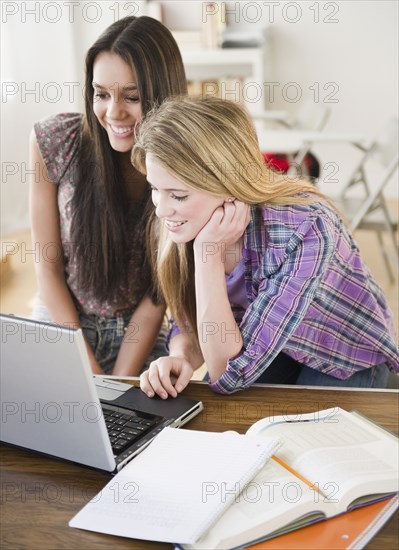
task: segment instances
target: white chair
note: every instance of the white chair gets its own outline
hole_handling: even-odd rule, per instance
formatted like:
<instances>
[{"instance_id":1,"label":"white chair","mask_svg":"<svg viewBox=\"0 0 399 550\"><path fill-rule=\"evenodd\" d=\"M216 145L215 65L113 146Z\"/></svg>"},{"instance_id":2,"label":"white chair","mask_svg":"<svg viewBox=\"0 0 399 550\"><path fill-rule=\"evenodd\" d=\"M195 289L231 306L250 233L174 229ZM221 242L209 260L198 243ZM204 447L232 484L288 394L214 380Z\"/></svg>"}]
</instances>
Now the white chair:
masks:
<instances>
[{"instance_id":1,"label":"white chair","mask_svg":"<svg viewBox=\"0 0 399 550\"><path fill-rule=\"evenodd\" d=\"M309 99L302 102L296 112L292 115L285 111L263 111L252 115L255 122L260 121L265 129L273 124L274 127L280 125L286 129L307 130L315 131L320 130L324 127L328 119L331 110L322 103L317 103Z\"/></svg>"},{"instance_id":2,"label":"white chair","mask_svg":"<svg viewBox=\"0 0 399 550\"><path fill-rule=\"evenodd\" d=\"M387 206L383 192L385 187L396 171L399 162L398 119L393 117L385 126L383 130L366 150L341 193L334 201L348 221L351 230L362 229L375 231L379 241L390 281L394 280L388 251L383 241L383 232L387 231L393 246L399 263L399 252L397 236L398 224L398 219L393 217ZM363 197L351 196L349 192L355 187L361 188ZM370 173L374 173L377 167L379 171L378 175L371 179Z\"/></svg>"},{"instance_id":3,"label":"white chair","mask_svg":"<svg viewBox=\"0 0 399 550\"><path fill-rule=\"evenodd\" d=\"M305 100L299 107L295 115L291 116L287 113L280 111L265 111L252 116L259 136L263 132L267 143L268 128L270 128L272 122L274 126L279 125L283 127L282 132L286 132L288 139L290 130L297 132L318 132L323 129L330 115L330 110L324 103L317 103L311 100ZM313 144L308 141L302 143L298 150L294 152L288 150L285 152L290 165L288 173L293 175L300 171L301 175L306 174L306 168L304 164L304 160L312 145ZM274 153L275 151L267 151L267 145L264 152ZM263 141L260 136L260 143ZM283 133L280 138L284 138ZM278 130L275 134L280 132Z\"/></svg>"}]
</instances>

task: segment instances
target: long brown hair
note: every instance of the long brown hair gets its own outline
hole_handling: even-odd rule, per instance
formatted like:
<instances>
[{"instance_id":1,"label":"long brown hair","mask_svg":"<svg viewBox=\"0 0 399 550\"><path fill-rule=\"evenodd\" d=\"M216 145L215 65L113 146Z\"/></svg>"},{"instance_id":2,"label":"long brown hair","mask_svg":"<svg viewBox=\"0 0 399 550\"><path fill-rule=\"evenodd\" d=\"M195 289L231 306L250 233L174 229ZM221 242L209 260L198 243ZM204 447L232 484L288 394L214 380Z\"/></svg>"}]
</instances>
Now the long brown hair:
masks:
<instances>
[{"instance_id":1,"label":"long brown hair","mask_svg":"<svg viewBox=\"0 0 399 550\"><path fill-rule=\"evenodd\" d=\"M108 27L89 50L86 57L85 98L85 122L82 140L77 181L72 204L73 216L71 234L77 265L79 283L84 290L89 290L99 299L107 299L119 285L126 285L127 272L126 265L127 251L136 244L129 241L127 228L128 208L127 192L120 165L120 153L115 152L110 145L106 131L100 124L93 111L93 66L98 55L103 52L110 52L118 55L133 69L137 77L137 84L143 116L154 102L161 103L166 97L187 92L187 86L183 63L178 47L171 33L163 24L151 17L124 17Z\"/></svg>"},{"instance_id":2,"label":"long brown hair","mask_svg":"<svg viewBox=\"0 0 399 550\"><path fill-rule=\"evenodd\" d=\"M270 170L266 165L260 152L256 133L251 120L242 107L235 103L221 99L180 97L166 100L162 105L153 109L140 126L132 153L132 163L141 173L146 173L145 159L148 154L172 175L190 187L222 197L232 196L252 206L299 204L306 204L327 199L311 184L303 180L296 180ZM176 321L183 329L188 322L197 340L193 243L177 244L172 241L160 220L160 232L159 245L153 242L152 247L158 246L157 253L152 256L160 290Z\"/></svg>"}]
</instances>

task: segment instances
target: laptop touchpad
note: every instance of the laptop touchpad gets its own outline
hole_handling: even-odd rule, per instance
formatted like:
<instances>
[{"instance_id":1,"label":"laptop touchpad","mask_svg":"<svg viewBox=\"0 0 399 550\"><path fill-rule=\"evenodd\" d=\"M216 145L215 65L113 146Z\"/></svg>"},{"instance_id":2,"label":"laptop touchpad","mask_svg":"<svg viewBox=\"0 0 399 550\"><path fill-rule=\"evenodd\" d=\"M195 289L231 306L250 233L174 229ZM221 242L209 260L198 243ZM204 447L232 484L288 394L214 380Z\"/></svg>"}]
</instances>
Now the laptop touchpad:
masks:
<instances>
[{"instance_id":1,"label":"laptop touchpad","mask_svg":"<svg viewBox=\"0 0 399 550\"><path fill-rule=\"evenodd\" d=\"M112 380L100 378L101 377L93 376L97 393L100 400L103 399L103 400L112 401L124 394L127 390L131 389L132 386L129 384L118 382Z\"/></svg>"}]
</instances>

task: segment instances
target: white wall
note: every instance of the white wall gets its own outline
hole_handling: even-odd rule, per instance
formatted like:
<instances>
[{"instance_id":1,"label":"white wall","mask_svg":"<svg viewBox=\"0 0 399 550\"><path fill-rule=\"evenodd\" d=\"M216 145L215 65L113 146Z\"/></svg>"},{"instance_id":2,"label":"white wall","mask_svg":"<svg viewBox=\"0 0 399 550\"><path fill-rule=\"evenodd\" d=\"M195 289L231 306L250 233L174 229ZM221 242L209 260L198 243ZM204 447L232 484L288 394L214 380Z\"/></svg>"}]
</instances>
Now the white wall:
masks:
<instances>
[{"instance_id":1,"label":"white wall","mask_svg":"<svg viewBox=\"0 0 399 550\"><path fill-rule=\"evenodd\" d=\"M293 81L299 83L304 93L314 98L314 92L308 88L316 83L320 91L320 100L325 102L333 110L325 131L352 132L360 133L371 139L383 126L389 117L398 115L398 3L394 1L344 1L326 3L340 8L334 17L338 23L314 23L314 13L308 8L314 3L302 1L303 19L297 23L277 22L275 30L274 59L275 80L282 83ZM347 145L314 147L323 164L334 162L339 170L337 177L342 184L360 154ZM387 196L398 198L397 178L393 178L386 191ZM277 95L276 108L295 108ZM332 12L331 7L327 10L320 9L321 18ZM336 103L328 103L328 95L332 91ZM329 193L329 184L325 183L321 190Z\"/></svg>"},{"instance_id":2,"label":"white wall","mask_svg":"<svg viewBox=\"0 0 399 550\"><path fill-rule=\"evenodd\" d=\"M7 23L2 25L2 87L1 110L2 119L1 144L2 186L1 223L4 230L26 227L27 223L28 180L27 169L28 138L33 122L49 114L65 110L67 111L76 109L76 101L69 101L69 87L63 82L76 82L77 78L73 61L74 53L72 26L64 21L51 25L36 22L34 18L26 16L25 22L15 16L6 19ZM2 18L3 23L6 17L3 11Z\"/></svg>"},{"instance_id":3,"label":"white wall","mask_svg":"<svg viewBox=\"0 0 399 550\"><path fill-rule=\"evenodd\" d=\"M278 85L271 108L295 111L298 103L288 101L281 91L287 83L294 82L304 97L314 97L310 86L319 86L321 102L328 100L327 92L335 92L331 98L338 101L330 104L332 114L326 129L333 131L357 131L370 138L380 129L388 117L397 114L398 84L398 34L396 24L398 17L397 1L346 0L333 2L227 2L229 24L254 31L261 26L270 26L273 37L273 65L267 72ZM82 109L83 71L84 53L92 42L116 17L116 2L83 1L76 7L73 2L4 2L2 6L2 144L1 148L2 184L1 226L3 234L28 227L27 203L28 197L27 169L28 136L34 121L49 114ZM199 29L203 23L203 2L163 2L164 20L169 27ZM334 145L315 148L323 164L334 161L339 169L338 177L342 181L349 172L358 155L351 147ZM144 2L123 2L119 3L119 16L145 14ZM397 184L393 181L387 190L389 196L398 198ZM315 21L315 6L319 11L319 22ZM25 11L34 8L35 12L30 14Z\"/></svg>"},{"instance_id":4,"label":"white wall","mask_svg":"<svg viewBox=\"0 0 399 550\"><path fill-rule=\"evenodd\" d=\"M83 72L85 52L106 27L118 18L128 15L144 15L145 2L120 2L118 11L116 2L91 1L71 2L62 0L42 2L32 1L5 1L1 3L1 20L2 24L1 43L2 56L1 71L2 88L1 99L1 160L2 174L1 197L1 236L29 227L28 204L28 139L34 122L46 116L62 112L83 111Z\"/></svg>"}]
</instances>

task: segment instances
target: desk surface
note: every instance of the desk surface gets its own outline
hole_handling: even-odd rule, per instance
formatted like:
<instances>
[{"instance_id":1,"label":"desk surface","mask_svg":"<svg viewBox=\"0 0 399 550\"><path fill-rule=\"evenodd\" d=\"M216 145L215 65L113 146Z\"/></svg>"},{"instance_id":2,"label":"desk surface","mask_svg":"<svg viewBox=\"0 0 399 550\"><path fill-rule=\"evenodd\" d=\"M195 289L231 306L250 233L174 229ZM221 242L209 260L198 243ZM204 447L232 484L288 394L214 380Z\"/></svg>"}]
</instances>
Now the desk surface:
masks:
<instances>
[{"instance_id":1,"label":"desk surface","mask_svg":"<svg viewBox=\"0 0 399 550\"><path fill-rule=\"evenodd\" d=\"M67 522L109 481L110 476L81 466L63 462L24 451L2 446L1 470L2 506L0 517L1 547L35 549L122 548L137 549L171 549L172 545L121 538L70 528ZM229 396L215 395L202 383L191 383L184 392L185 396L203 400L205 410L188 424L187 428L209 431L220 431L231 429L244 433L251 424L263 417L275 415L299 414L339 406L347 410L356 409L395 433L399 433L399 393L395 391L372 391L294 388L290 387L255 386L248 390ZM397 512L367 546L368 550L397 547L399 512Z\"/></svg>"}]
</instances>

